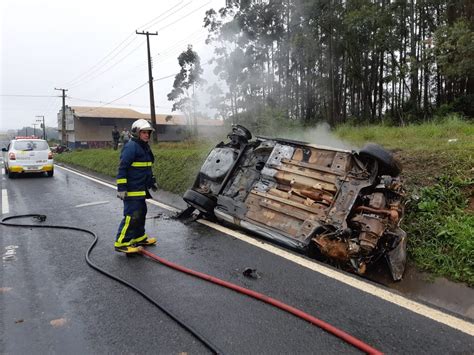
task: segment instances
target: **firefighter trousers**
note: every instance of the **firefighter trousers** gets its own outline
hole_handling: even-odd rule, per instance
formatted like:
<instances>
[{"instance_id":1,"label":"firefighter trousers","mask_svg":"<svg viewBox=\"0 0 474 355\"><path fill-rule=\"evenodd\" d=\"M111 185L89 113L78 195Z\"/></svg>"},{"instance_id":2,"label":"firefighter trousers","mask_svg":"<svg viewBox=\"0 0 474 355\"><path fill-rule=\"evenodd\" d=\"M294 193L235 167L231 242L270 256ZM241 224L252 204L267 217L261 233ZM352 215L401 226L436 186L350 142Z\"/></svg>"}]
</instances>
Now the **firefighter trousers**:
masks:
<instances>
[{"instance_id":1,"label":"firefighter trousers","mask_svg":"<svg viewBox=\"0 0 474 355\"><path fill-rule=\"evenodd\" d=\"M145 199L129 199L125 198L123 202L124 204L124 216L119 226L115 242L115 247L129 246L147 239L147 236L145 232L145 223L147 211L147 207Z\"/></svg>"}]
</instances>

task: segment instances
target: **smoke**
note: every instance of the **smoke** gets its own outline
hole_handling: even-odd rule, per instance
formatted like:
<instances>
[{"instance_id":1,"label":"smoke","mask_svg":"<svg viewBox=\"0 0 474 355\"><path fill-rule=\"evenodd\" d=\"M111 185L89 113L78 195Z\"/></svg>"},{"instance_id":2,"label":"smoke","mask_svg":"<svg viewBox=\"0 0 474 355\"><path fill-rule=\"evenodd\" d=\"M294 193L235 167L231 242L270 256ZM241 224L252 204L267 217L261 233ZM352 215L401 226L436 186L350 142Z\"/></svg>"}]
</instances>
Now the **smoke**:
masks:
<instances>
[{"instance_id":1,"label":"smoke","mask_svg":"<svg viewBox=\"0 0 474 355\"><path fill-rule=\"evenodd\" d=\"M297 127L277 129L273 129L274 138L281 138L294 140L336 148L349 150L356 149L353 145L338 138L332 133L328 123L323 122L318 124L314 127Z\"/></svg>"}]
</instances>

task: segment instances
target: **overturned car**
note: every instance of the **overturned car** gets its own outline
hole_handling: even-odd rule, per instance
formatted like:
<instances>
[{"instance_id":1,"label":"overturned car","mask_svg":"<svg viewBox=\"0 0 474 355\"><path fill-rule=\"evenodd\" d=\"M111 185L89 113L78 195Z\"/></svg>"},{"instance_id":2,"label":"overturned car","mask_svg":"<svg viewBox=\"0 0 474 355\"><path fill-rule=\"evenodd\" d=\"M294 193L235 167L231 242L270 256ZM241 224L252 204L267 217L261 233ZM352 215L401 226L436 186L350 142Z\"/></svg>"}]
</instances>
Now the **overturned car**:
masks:
<instances>
[{"instance_id":1,"label":"overturned car","mask_svg":"<svg viewBox=\"0 0 474 355\"><path fill-rule=\"evenodd\" d=\"M229 143L221 142L211 151L203 164L192 188L184 194L183 199L194 209L209 217L230 223L334 265L363 274L368 266L381 257L385 257L394 280L401 280L404 271L406 259L406 234L400 227L403 211L404 192L400 177L401 167L389 152L375 144L368 144L358 152L330 148L292 140L261 137L252 140L252 135L244 126L235 125L228 137Z\"/></svg>"}]
</instances>

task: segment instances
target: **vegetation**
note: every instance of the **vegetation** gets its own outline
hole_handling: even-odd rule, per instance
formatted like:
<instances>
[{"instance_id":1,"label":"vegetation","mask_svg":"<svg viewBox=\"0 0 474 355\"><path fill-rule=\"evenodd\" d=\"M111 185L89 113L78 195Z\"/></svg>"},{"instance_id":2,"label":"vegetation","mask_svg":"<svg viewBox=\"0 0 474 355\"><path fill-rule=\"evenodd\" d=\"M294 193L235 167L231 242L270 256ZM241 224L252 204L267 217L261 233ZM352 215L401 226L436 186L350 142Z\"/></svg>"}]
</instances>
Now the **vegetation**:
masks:
<instances>
[{"instance_id":1,"label":"vegetation","mask_svg":"<svg viewBox=\"0 0 474 355\"><path fill-rule=\"evenodd\" d=\"M443 276L448 275L454 280L467 282L470 286L474 286L474 211L466 212L468 200L463 189L474 184L474 180L463 180L446 176L441 176L436 184L419 190L419 196L414 195L408 206L407 217L404 222L404 228L409 236L409 249L410 255L417 265L437 275Z\"/></svg>"},{"instance_id":2,"label":"vegetation","mask_svg":"<svg viewBox=\"0 0 474 355\"><path fill-rule=\"evenodd\" d=\"M335 132L338 136L359 146L368 141L377 142L392 150L404 164L403 176L407 190L408 202L403 227L409 235L409 243L408 247L410 258L421 268L432 273L474 285L474 184L472 167L474 166L474 125L453 116L434 122L397 128L380 125L360 127L341 126ZM207 154L216 142L189 141L178 143L163 143L153 146L156 162L154 169L161 188L181 195L192 183ZM56 155L55 160L81 166L114 177L118 166L119 152L108 149L91 149Z\"/></svg>"},{"instance_id":3,"label":"vegetation","mask_svg":"<svg viewBox=\"0 0 474 355\"><path fill-rule=\"evenodd\" d=\"M473 176L474 156L474 126L452 115L446 119L435 122L398 128L381 126L353 127L343 126L336 131L338 135L360 145L367 141L373 141L392 149L404 166L403 174L408 197L407 206L402 226L408 235L408 250L410 258L421 269L428 271L434 275L443 276L474 286L474 180Z\"/></svg>"},{"instance_id":4,"label":"vegetation","mask_svg":"<svg viewBox=\"0 0 474 355\"><path fill-rule=\"evenodd\" d=\"M190 142L170 143L161 143L157 144L152 147L155 156L154 173L160 188L177 194L181 194L193 184L196 175L204 159L214 143L208 142L188 141ZM92 171L112 177L116 177L119 161L120 151L115 151L111 149L79 149L72 152L60 154L55 156L56 161L61 162L88 169Z\"/></svg>"},{"instance_id":5,"label":"vegetation","mask_svg":"<svg viewBox=\"0 0 474 355\"><path fill-rule=\"evenodd\" d=\"M197 133L196 91L206 82L201 77L203 70L200 63L200 59L197 53L192 50L192 46L190 44L187 50L179 55L178 62L181 69L179 73L175 77L172 91L167 96L169 101L174 101L172 111L176 111L178 110L184 113L189 125L193 127L194 133Z\"/></svg>"},{"instance_id":6,"label":"vegetation","mask_svg":"<svg viewBox=\"0 0 474 355\"><path fill-rule=\"evenodd\" d=\"M469 0L428 0L418 1L396 0L335 0L237 1L226 1L226 6L217 11L213 9L206 12L205 25L209 32L208 40L215 48L215 72L224 85L214 85L209 89L215 97L212 105L223 117L252 128L267 110L277 111L287 120L296 120L305 125L326 121L332 126L348 122L375 124L389 122L399 125L428 121L435 113L461 112L467 116L474 116L474 10L473 2Z\"/></svg>"}]
</instances>

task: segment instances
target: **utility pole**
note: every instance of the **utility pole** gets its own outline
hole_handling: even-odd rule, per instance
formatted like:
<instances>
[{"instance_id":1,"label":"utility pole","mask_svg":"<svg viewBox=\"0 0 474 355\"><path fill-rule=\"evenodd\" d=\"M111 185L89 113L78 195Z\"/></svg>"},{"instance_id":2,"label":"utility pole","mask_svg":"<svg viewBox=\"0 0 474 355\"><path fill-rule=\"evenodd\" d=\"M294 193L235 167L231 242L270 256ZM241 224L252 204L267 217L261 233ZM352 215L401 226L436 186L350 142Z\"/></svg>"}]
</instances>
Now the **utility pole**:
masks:
<instances>
[{"instance_id":1,"label":"utility pole","mask_svg":"<svg viewBox=\"0 0 474 355\"><path fill-rule=\"evenodd\" d=\"M47 140L46 129L45 123L45 119L44 115L37 115L34 117L38 118L42 118L42 126L41 126L43 130L43 139L46 140ZM38 120L37 121L38 123Z\"/></svg>"},{"instance_id":2,"label":"utility pole","mask_svg":"<svg viewBox=\"0 0 474 355\"><path fill-rule=\"evenodd\" d=\"M147 39L147 47L148 65L149 87L150 104L151 114L151 124L154 129L153 136L153 140L156 144L157 140L157 134L156 119L155 110L154 95L153 86L152 67L150 51L149 35L158 35L158 32L153 33L145 32L138 32L137 30L135 34L146 35Z\"/></svg>"},{"instance_id":3,"label":"utility pole","mask_svg":"<svg viewBox=\"0 0 474 355\"><path fill-rule=\"evenodd\" d=\"M65 89L61 89L55 88L55 90L62 91L62 112L61 131L61 141L62 145L67 145L66 138L66 122L65 103L65 96L66 98L65 92L69 90Z\"/></svg>"}]
</instances>

